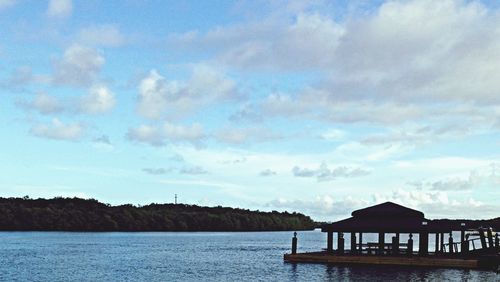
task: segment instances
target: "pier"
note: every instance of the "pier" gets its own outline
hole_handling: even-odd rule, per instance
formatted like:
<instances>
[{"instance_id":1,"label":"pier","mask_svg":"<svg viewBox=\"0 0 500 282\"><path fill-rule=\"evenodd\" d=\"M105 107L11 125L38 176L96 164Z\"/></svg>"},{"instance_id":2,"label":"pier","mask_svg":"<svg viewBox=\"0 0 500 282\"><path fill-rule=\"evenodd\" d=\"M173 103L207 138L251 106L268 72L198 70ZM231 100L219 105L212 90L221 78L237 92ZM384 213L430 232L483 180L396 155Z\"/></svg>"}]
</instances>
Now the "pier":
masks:
<instances>
[{"instance_id":1,"label":"pier","mask_svg":"<svg viewBox=\"0 0 500 282\"><path fill-rule=\"evenodd\" d=\"M326 247L322 251L306 253L297 253L297 238L294 237L294 251L290 254L283 255L286 262L301 263L356 264L387 265L395 265L433 267L468 268L488 268L497 269L500 261L500 251L499 234L489 227L473 228L468 228L465 223L456 222L448 223L426 219L422 212L390 202L380 204L354 211L349 218L322 226L322 232L326 232ZM374 242L364 242L363 237L370 233L378 235L378 240ZM429 239L432 235L435 239L434 246L429 246ZM347 233L350 239L349 247L345 243L345 237ZM408 239L404 241L400 240L403 233ZM391 236L390 241L386 243L386 236ZM461 235L457 238L453 238L453 233ZM337 248L334 249L334 238L337 242ZM414 242L415 237L419 238Z\"/></svg>"}]
</instances>

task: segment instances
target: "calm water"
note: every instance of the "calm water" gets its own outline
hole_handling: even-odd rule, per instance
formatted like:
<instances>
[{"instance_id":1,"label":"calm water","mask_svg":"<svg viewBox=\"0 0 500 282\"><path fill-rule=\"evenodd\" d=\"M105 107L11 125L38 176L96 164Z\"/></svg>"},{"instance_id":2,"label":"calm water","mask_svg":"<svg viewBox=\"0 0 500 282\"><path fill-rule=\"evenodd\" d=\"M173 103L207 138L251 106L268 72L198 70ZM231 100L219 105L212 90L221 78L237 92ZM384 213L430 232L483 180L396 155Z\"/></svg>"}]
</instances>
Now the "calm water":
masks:
<instances>
[{"instance_id":1,"label":"calm water","mask_svg":"<svg viewBox=\"0 0 500 282\"><path fill-rule=\"evenodd\" d=\"M316 264L289 264L283 262L283 254L289 251L292 232L224 233L82 233L51 232L0 232L0 281L7 281L366 281L500 281L499 276L493 272L483 271L455 270L367 266L357 267L341 267ZM313 251L325 247L325 235L317 231L299 232L299 251Z\"/></svg>"}]
</instances>

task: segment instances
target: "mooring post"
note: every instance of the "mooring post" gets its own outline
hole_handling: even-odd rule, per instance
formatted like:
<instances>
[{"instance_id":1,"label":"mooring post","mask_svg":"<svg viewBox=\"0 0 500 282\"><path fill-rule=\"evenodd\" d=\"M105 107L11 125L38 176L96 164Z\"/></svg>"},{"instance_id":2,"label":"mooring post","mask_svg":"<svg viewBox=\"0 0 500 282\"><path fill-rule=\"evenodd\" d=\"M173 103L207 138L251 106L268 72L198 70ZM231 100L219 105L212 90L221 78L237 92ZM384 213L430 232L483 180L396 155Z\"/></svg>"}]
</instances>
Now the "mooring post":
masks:
<instances>
[{"instance_id":1,"label":"mooring post","mask_svg":"<svg viewBox=\"0 0 500 282\"><path fill-rule=\"evenodd\" d=\"M449 247L449 253L453 253L454 252L453 247L453 243L452 230L451 232L450 230L448 243Z\"/></svg>"},{"instance_id":2,"label":"mooring post","mask_svg":"<svg viewBox=\"0 0 500 282\"><path fill-rule=\"evenodd\" d=\"M297 250L297 232L294 232L294 237L292 239L292 254L296 254Z\"/></svg>"},{"instance_id":3,"label":"mooring post","mask_svg":"<svg viewBox=\"0 0 500 282\"><path fill-rule=\"evenodd\" d=\"M407 255L411 256L413 253L413 238L412 240L413 236L411 232L409 235L408 243L407 244Z\"/></svg>"}]
</instances>

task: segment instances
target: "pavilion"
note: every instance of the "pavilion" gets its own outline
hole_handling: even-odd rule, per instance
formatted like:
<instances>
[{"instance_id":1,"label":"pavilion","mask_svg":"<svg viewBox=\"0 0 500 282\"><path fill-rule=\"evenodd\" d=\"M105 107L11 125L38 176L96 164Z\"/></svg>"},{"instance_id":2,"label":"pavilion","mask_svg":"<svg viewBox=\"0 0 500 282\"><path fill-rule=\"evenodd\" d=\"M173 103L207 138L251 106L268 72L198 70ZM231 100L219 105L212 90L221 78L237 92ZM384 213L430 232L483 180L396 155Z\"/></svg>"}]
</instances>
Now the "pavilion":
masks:
<instances>
[{"instance_id":1,"label":"pavilion","mask_svg":"<svg viewBox=\"0 0 500 282\"><path fill-rule=\"evenodd\" d=\"M465 222L455 221L443 221L426 219L422 212L390 202L386 202L377 205L353 211L350 218L323 225L321 231L327 233L327 240L326 249L320 252L296 254L296 237L295 239L292 254L285 254L285 260L292 262L360 263L371 264L391 264L452 267L475 268L492 262L498 264L499 258L498 254L500 250L498 233L494 232L491 228L483 227L478 229L468 228ZM374 242L363 242L363 236L372 233L378 234L378 240ZM435 236L435 246L429 250L429 236ZM349 246L345 246L345 233L350 234ZM460 234L459 238L452 237L454 232ZM334 250L334 236L337 241L337 248ZM391 236L390 242L386 242L386 235ZM413 242L413 237L418 237L417 242ZM407 240L401 241L402 234Z\"/></svg>"}]
</instances>

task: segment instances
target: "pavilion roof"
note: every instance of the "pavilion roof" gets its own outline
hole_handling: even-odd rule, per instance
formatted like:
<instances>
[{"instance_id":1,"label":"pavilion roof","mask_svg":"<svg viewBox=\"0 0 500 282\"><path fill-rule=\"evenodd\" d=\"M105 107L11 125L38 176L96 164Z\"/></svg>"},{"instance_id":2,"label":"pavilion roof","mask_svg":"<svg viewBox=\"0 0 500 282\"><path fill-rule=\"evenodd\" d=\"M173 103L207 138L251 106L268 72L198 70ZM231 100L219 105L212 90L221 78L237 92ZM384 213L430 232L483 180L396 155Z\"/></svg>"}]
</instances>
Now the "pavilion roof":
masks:
<instances>
[{"instance_id":1,"label":"pavilion roof","mask_svg":"<svg viewBox=\"0 0 500 282\"><path fill-rule=\"evenodd\" d=\"M390 202L384 203L361 209L352 212L352 217L322 226L322 231L325 232L331 231L336 232L359 232L376 233L380 232L391 233L417 233L423 230L430 232L448 232L452 230L459 230L459 226L454 226L457 224L448 224L442 225L425 218L422 212Z\"/></svg>"}]
</instances>

